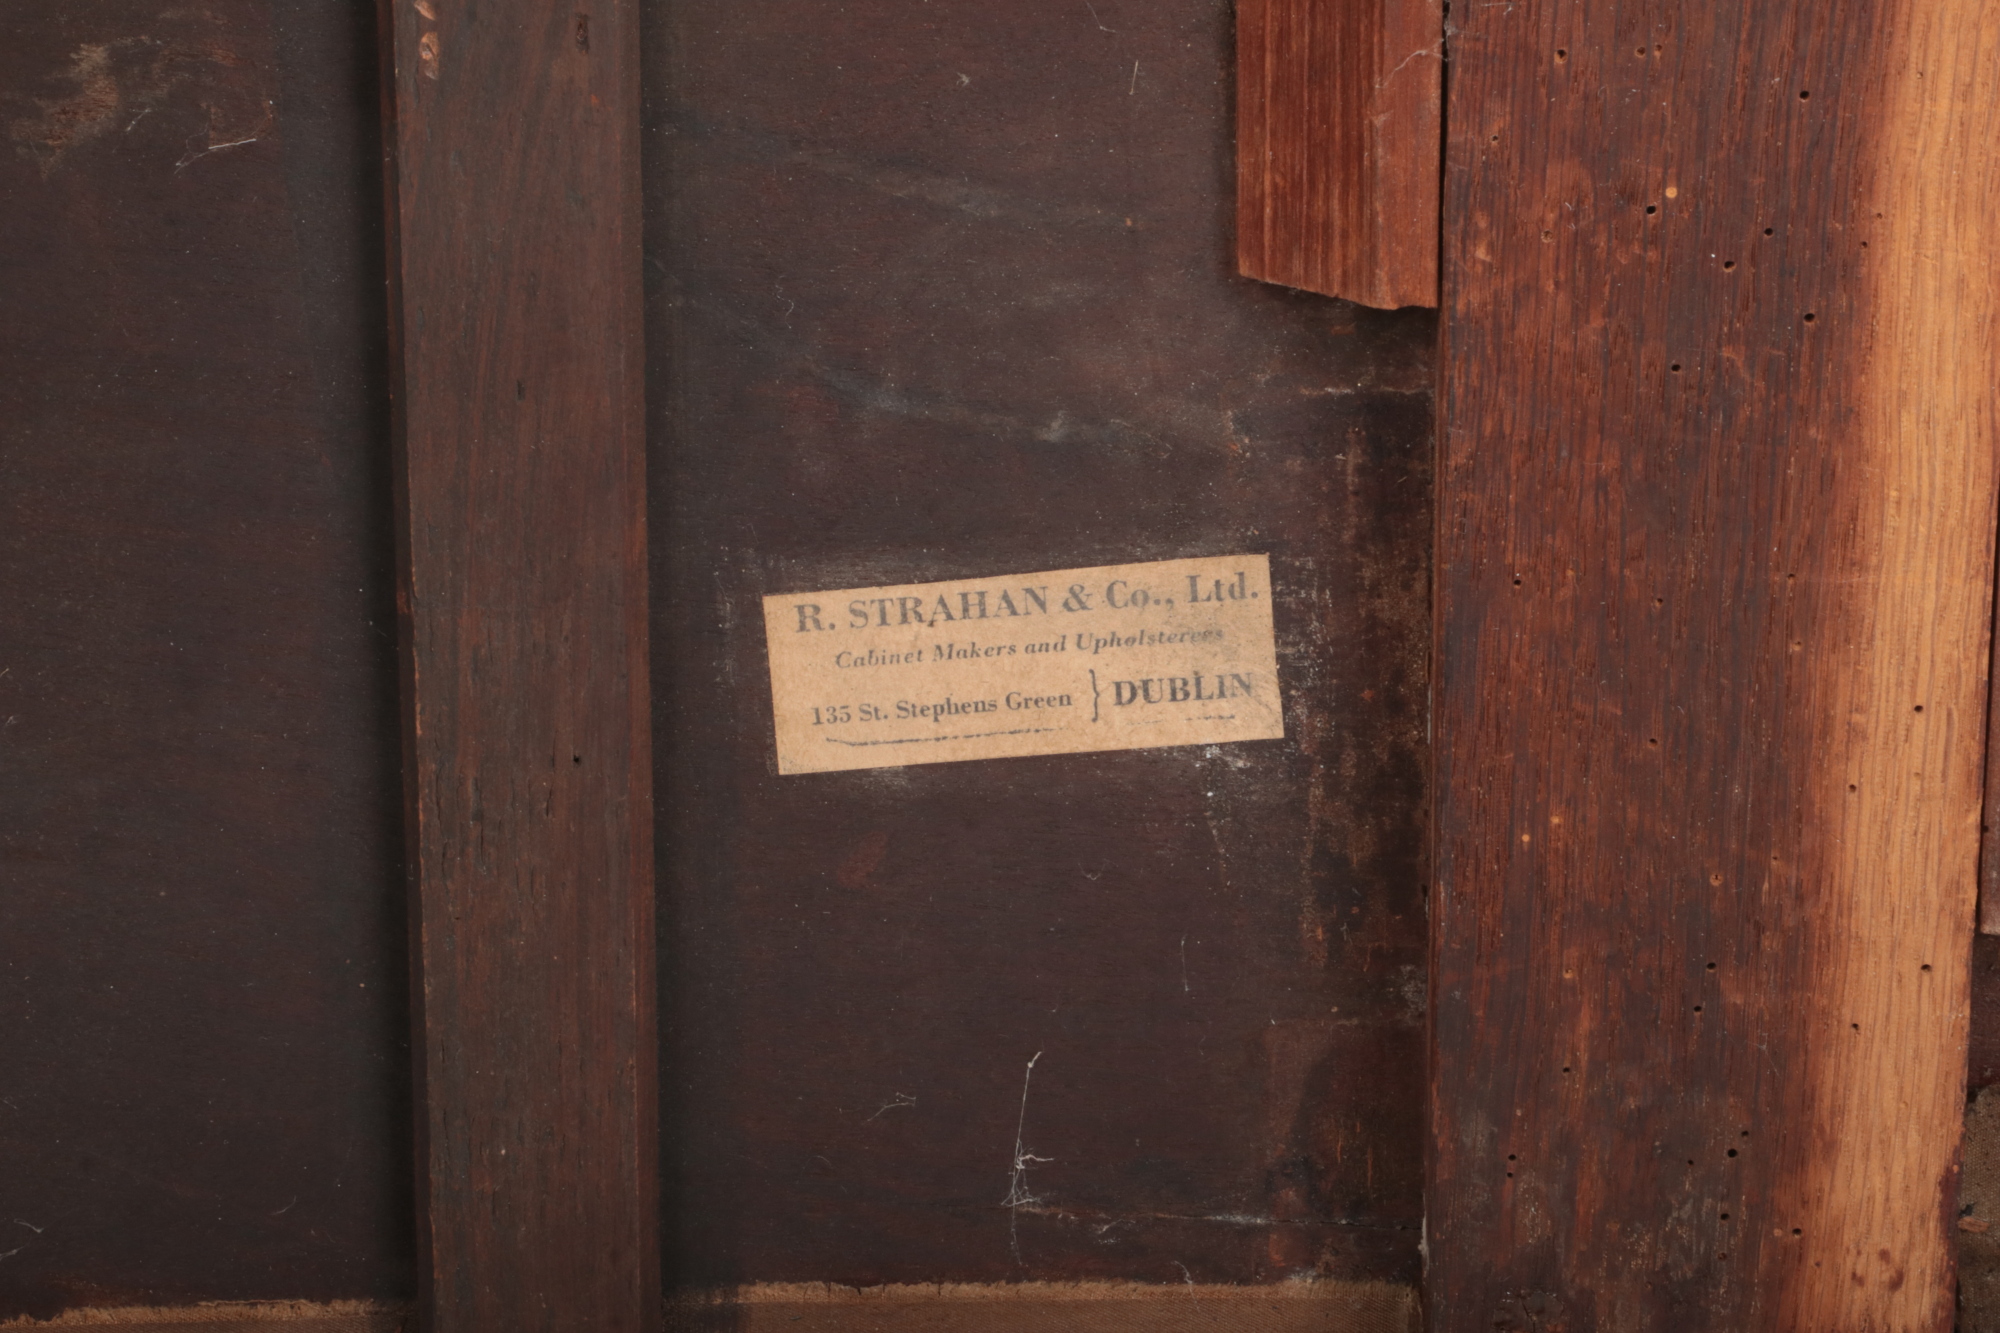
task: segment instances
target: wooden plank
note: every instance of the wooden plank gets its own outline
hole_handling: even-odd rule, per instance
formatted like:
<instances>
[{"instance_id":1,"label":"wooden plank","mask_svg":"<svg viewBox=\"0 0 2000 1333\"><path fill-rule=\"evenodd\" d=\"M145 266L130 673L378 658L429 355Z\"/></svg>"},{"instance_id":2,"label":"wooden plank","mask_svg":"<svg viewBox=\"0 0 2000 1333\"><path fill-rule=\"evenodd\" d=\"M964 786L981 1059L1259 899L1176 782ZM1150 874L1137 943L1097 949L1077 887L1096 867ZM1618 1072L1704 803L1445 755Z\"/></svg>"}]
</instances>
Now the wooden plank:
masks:
<instances>
[{"instance_id":1,"label":"wooden plank","mask_svg":"<svg viewBox=\"0 0 2000 1333\"><path fill-rule=\"evenodd\" d=\"M1421 1323L1417 1288L1389 1282L1320 1280L1256 1285L1130 1283L1126 1282L884 1285L861 1288L821 1284L763 1284L681 1296L669 1306L668 1328L676 1333L725 1327L744 1333L1075 1333L1196 1333L1221 1327L1236 1333L1418 1333Z\"/></svg>"},{"instance_id":2,"label":"wooden plank","mask_svg":"<svg viewBox=\"0 0 2000 1333\"><path fill-rule=\"evenodd\" d=\"M48 1320L25 1318L0 1320L0 1329L80 1329L169 1330L173 1333L402 1333L412 1323L410 1310L404 1305L351 1300L322 1303L299 1301L273 1302L211 1302L182 1306L158 1307L119 1306L75 1309Z\"/></svg>"},{"instance_id":3,"label":"wooden plank","mask_svg":"<svg viewBox=\"0 0 2000 1333\"><path fill-rule=\"evenodd\" d=\"M409 664L410 793L425 1202L421 1300L433 1330L644 1329L658 1319L652 935L635 4L496 0L476 8L437 0L393 0L393 167L405 613Z\"/></svg>"},{"instance_id":4,"label":"wooden plank","mask_svg":"<svg viewBox=\"0 0 2000 1333\"><path fill-rule=\"evenodd\" d=\"M5 1102L1 1104L0 1317L51 1317L66 1309L306 1293L396 1299L412 1285L408 1078L400 1035L407 1018L383 321L377 60L373 15L351 6L257 0L76 0L0 11L0 197L6 217L0 267L0 855L0 1008L7 1016Z\"/></svg>"},{"instance_id":5,"label":"wooden plank","mask_svg":"<svg viewBox=\"0 0 2000 1333\"><path fill-rule=\"evenodd\" d=\"M1955 1157L1964 1109L1968 945L1974 906L1994 508L1992 372L2000 323L1996 85L2000 12L1969 0L1597 5L1542 0L1465 9L1453 47L1439 529L1437 826L1428 1297L1437 1329L1944 1329L1950 1325Z\"/></svg>"},{"instance_id":6,"label":"wooden plank","mask_svg":"<svg viewBox=\"0 0 2000 1333\"><path fill-rule=\"evenodd\" d=\"M1243 275L1384 308L1437 305L1439 201L1444 22L1439 0L1242 0L1237 6L1237 263Z\"/></svg>"},{"instance_id":7,"label":"wooden plank","mask_svg":"<svg viewBox=\"0 0 2000 1333\"><path fill-rule=\"evenodd\" d=\"M1101 29L1085 7L903 0L675 0L649 48L648 161L657 673L663 754L663 934L670 1287L776 1281L1009 1283L1029 1278L1271 1284L1298 1272L1416 1282L1422 1221L1425 730L1435 315L1367 310L1236 278L1215 260L1229 245L1228 0L1095 0ZM1247 550L1271 554L1287 740L780 777L759 600L765 593ZM1039 1162L1012 1188L1018 1131ZM885 707L913 688L877 675ZM1024 1124L1024 1066L1039 1051Z\"/></svg>"}]
</instances>

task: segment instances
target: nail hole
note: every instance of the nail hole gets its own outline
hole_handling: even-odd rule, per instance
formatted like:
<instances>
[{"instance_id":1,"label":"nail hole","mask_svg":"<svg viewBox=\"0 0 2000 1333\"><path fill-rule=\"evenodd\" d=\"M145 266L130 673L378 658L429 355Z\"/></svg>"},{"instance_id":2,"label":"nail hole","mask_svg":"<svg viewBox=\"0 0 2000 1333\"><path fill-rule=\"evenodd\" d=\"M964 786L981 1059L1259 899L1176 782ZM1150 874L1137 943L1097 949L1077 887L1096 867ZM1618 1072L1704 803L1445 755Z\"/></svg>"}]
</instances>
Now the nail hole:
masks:
<instances>
[{"instance_id":1,"label":"nail hole","mask_svg":"<svg viewBox=\"0 0 2000 1333\"><path fill-rule=\"evenodd\" d=\"M1519 576L1514 576L1512 581L1514 586L1521 586L1522 582L1522 578Z\"/></svg>"},{"instance_id":2,"label":"nail hole","mask_svg":"<svg viewBox=\"0 0 2000 1333\"><path fill-rule=\"evenodd\" d=\"M1717 970L1717 964L1713 962L1706 963L1706 970L1713 972L1713 971Z\"/></svg>"},{"instance_id":3,"label":"nail hole","mask_svg":"<svg viewBox=\"0 0 2000 1333\"><path fill-rule=\"evenodd\" d=\"M1657 746L1658 742L1657 738L1650 738L1649 736L1647 743L1650 746Z\"/></svg>"},{"instance_id":4,"label":"nail hole","mask_svg":"<svg viewBox=\"0 0 2000 1333\"><path fill-rule=\"evenodd\" d=\"M1852 1023L1851 1027L1853 1031L1858 1033L1861 1029L1861 1025L1858 1023Z\"/></svg>"},{"instance_id":5,"label":"nail hole","mask_svg":"<svg viewBox=\"0 0 2000 1333\"><path fill-rule=\"evenodd\" d=\"M1849 783L1847 789L1851 792L1857 791L1858 789L1856 784Z\"/></svg>"},{"instance_id":6,"label":"nail hole","mask_svg":"<svg viewBox=\"0 0 2000 1333\"><path fill-rule=\"evenodd\" d=\"M1808 100L1811 95L1809 90L1801 90L1799 96L1801 100Z\"/></svg>"},{"instance_id":7,"label":"nail hole","mask_svg":"<svg viewBox=\"0 0 2000 1333\"><path fill-rule=\"evenodd\" d=\"M1736 266L1736 260L1723 261L1722 267L1726 271L1733 270Z\"/></svg>"},{"instance_id":8,"label":"nail hole","mask_svg":"<svg viewBox=\"0 0 2000 1333\"><path fill-rule=\"evenodd\" d=\"M1738 1156L1738 1149L1728 1149L1726 1155L1731 1158L1734 1158Z\"/></svg>"},{"instance_id":9,"label":"nail hole","mask_svg":"<svg viewBox=\"0 0 2000 1333\"><path fill-rule=\"evenodd\" d=\"M1762 234L1766 236L1770 236L1774 234L1774 229L1770 227L1763 228Z\"/></svg>"},{"instance_id":10,"label":"nail hole","mask_svg":"<svg viewBox=\"0 0 2000 1333\"><path fill-rule=\"evenodd\" d=\"M1656 214L1658 210L1656 205L1646 205L1645 212L1649 215Z\"/></svg>"},{"instance_id":11,"label":"nail hole","mask_svg":"<svg viewBox=\"0 0 2000 1333\"><path fill-rule=\"evenodd\" d=\"M1793 1228L1791 1234L1794 1236L1802 1236L1802 1228Z\"/></svg>"},{"instance_id":12,"label":"nail hole","mask_svg":"<svg viewBox=\"0 0 2000 1333\"><path fill-rule=\"evenodd\" d=\"M1670 371L1676 373L1682 372L1682 363L1672 363L1670 366Z\"/></svg>"},{"instance_id":13,"label":"nail hole","mask_svg":"<svg viewBox=\"0 0 2000 1333\"><path fill-rule=\"evenodd\" d=\"M1915 705L1913 711L1920 713L1924 710L1922 705Z\"/></svg>"},{"instance_id":14,"label":"nail hole","mask_svg":"<svg viewBox=\"0 0 2000 1333\"><path fill-rule=\"evenodd\" d=\"M1567 49L1559 48L1555 52L1556 58L1559 62L1566 61L1568 57Z\"/></svg>"},{"instance_id":15,"label":"nail hole","mask_svg":"<svg viewBox=\"0 0 2000 1333\"><path fill-rule=\"evenodd\" d=\"M1810 323L1816 321L1816 315L1812 312L1805 312L1802 318L1804 322Z\"/></svg>"},{"instance_id":16,"label":"nail hole","mask_svg":"<svg viewBox=\"0 0 2000 1333\"><path fill-rule=\"evenodd\" d=\"M1703 1006L1697 1005L1692 1008L1695 1013L1699 1013L1703 1012Z\"/></svg>"}]
</instances>

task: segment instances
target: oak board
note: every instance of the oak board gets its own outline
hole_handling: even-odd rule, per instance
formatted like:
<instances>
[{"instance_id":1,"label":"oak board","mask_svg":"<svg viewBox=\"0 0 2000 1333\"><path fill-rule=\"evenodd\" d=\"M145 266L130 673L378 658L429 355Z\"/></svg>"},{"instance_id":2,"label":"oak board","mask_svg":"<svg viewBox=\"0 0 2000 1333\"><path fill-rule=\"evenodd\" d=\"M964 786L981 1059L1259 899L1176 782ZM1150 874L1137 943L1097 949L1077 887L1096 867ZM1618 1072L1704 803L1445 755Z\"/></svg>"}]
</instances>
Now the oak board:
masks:
<instances>
[{"instance_id":1,"label":"oak board","mask_svg":"<svg viewBox=\"0 0 2000 1333\"><path fill-rule=\"evenodd\" d=\"M393 0L392 255L407 760L420 1088L420 1313L434 1333L570 1328L619 1333L658 1323L653 931L638 183L638 5L507 0L475 6Z\"/></svg>"},{"instance_id":2,"label":"oak board","mask_svg":"<svg viewBox=\"0 0 2000 1333\"><path fill-rule=\"evenodd\" d=\"M1950 1327L1956 1156L1964 1105L1967 973L1974 908L1994 526L1996 112L2000 17L1956 0L1599 7L1548 0L1455 11L1447 168L1437 628L1437 817L1428 1300L1436 1329L1932 1329Z\"/></svg>"}]
</instances>

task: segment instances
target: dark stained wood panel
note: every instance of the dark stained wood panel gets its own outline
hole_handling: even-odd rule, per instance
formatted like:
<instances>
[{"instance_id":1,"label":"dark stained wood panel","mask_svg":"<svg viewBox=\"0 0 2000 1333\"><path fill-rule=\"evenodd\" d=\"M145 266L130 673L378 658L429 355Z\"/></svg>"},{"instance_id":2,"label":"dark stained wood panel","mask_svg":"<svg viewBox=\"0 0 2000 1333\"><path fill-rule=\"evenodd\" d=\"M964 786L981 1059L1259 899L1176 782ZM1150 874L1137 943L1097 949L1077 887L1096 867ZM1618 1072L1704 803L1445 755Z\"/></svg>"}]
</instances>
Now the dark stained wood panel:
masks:
<instances>
[{"instance_id":1,"label":"dark stained wood panel","mask_svg":"<svg viewBox=\"0 0 2000 1333\"><path fill-rule=\"evenodd\" d=\"M373 15L353 7L223 0L201 5L78 2L8 8L0 18L0 309L0 938L5 1080L0 1089L0 1320L82 1307L281 1297L403 1299L412 1287L405 973L384 366L378 105Z\"/></svg>"},{"instance_id":2,"label":"dark stained wood panel","mask_svg":"<svg viewBox=\"0 0 2000 1333\"><path fill-rule=\"evenodd\" d=\"M1434 306L1438 300L1439 184L1446 18L1437 0L1240 0L1236 7L1237 261L1244 275L1379 307Z\"/></svg>"},{"instance_id":3,"label":"dark stained wood panel","mask_svg":"<svg viewBox=\"0 0 2000 1333\"><path fill-rule=\"evenodd\" d=\"M1968 1087L1976 1090L2000 1082L2000 938L1981 933L1973 943L1970 988Z\"/></svg>"},{"instance_id":4,"label":"dark stained wood panel","mask_svg":"<svg viewBox=\"0 0 2000 1333\"><path fill-rule=\"evenodd\" d=\"M1439 498L1437 840L1429 1308L1437 1329L1945 1329L1950 1326L1956 1151L1964 1103L1968 959L1974 907L1994 509L1996 96L1987 72L2000 48L2000 15L1956 0L1605 7L1555 0L1453 12Z\"/></svg>"},{"instance_id":5,"label":"dark stained wood panel","mask_svg":"<svg viewBox=\"0 0 2000 1333\"><path fill-rule=\"evenodd\" d=\"M1229 4L1221 0L850 3L837 14L806 0L682 0L649 35L648 182L656 705L661 801L666 1256L673 1285L1113 1279L1155 1284L1267 1282L1303 1273L1415 1282L1420 1231L1425 685L1433 315L1379 312L1234 276ZM1287 741L778 777L758 598L767 593L1246 551L1272 554ZM1035 1161L1012 1193L1017 1137Z\"/></svg>"},{"instance_id":6,"label":"dark stained wood panel","mask_svg":"<svg viewBox=\"0 0 2000 1333\"><path fill-rule=\"evenodd\" d=\"M392 171L403 570L420 1054L423 1316L437 1333L538 1329L643 1330L658 1322L650 760L648 748L636 4L505 0L476 6L395 0Z\"/></svg>"}]
</instances>

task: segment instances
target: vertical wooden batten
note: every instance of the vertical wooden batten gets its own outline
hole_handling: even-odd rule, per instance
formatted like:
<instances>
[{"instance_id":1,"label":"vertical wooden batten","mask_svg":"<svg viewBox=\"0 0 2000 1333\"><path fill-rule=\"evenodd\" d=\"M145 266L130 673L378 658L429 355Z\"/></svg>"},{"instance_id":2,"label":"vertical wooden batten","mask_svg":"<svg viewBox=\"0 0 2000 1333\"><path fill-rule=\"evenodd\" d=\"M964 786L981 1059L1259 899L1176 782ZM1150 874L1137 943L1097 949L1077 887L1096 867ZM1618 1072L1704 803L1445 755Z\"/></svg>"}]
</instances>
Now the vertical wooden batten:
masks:
<instances>
[{"instance_id":1,"label":"vertical wooden batten","mask_svg":"<svg viewBox=\"0 0 2000 1333\"><path fill-rule=\"evenodd\" d=\"M1994 365L2000 364L1999 135L2000 14L1969 0L1604 7L1544 0L1467 8L1456 20L1447 169L1436 699L1438 880L1433 911L1433 1141L1428 1208L1428 1297L1436 1329L1936 1329L1950 1327L1956 1155L1963 1110L1969 940L1974 910L1994 523Z\"/></svg>"},{"instance_id":2,"label":"vertical wooden batten","mask_svg":"<svg viewBox=\"0 0 2000 1333\"><path fill-rule=\"evenodd\" d=\"M1440 0L1238 0L1237 11L1237 263L1246 276L1383 308L1438 304L1439 172L1445 25Z\"/></svg>"},{"instance_id":3,"label":"vertical wooden batten","mask_svg":"<svg viewBox=\"0 0 2000 1333\"><path fill-rule=\"evenodd\" d=\"M407 727L418 1054L423 1313L432 1330L650 1329L658 1320L650 764L648 738L636 1L388 0L394 54L389 136Z\"/></svg>"}]
</instances>

